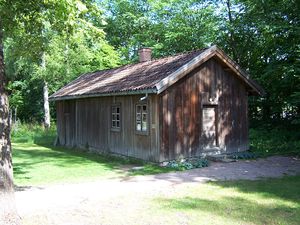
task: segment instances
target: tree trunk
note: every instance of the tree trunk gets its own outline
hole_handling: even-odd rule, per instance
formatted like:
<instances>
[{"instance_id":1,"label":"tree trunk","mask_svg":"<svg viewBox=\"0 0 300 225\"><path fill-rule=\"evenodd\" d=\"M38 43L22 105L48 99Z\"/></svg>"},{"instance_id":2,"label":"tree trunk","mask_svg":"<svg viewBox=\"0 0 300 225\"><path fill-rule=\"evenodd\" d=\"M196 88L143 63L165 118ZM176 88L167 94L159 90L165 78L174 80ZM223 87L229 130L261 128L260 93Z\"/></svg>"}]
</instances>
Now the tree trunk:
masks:
<instances>
[{"instance_id":1,"label":"tree trunk","mask_svg":"<svg viewBox=\"0 0 300 225\"><path fill-rule=\"evenodd\" d=\"M46 81L44 81L43 93L44 101L44 125L46 129L50 128L50 114L49 103L48 86Z\"/></svg>"},{"instance_id":2,"label":"tree trunk","mask_svg":"<svg viewBox=\"0 0 300 225\"><path fill-rule=\"evenodd\" d=\"M233 28L234 30L234 21L232 15L231 7L231 3L230 0L227 0L226 3L229 23L229 28L228 26L229 32L229 40L232 50L233 57L235 61L239 64L240 62L240 57L238 53L238 50L236 45L235 34Z\"/></svg>"},{"instance_id":3,"label":"tree trunk","mask_svg":"<svg viewBox=\"0 0 300 225\"><path fill-rule=\"evenodd\" d=\"M19 224L19 218L16 212L15 201L14 197L13 174L12 156L11 152L10 131L9 104L7 93L5 89L6 84L6 80L4 64L3 48L3 44L2 25L0 19L0 224Z\"/></svg>"},{"instance_id":4,"label":"tree trunk","mask_svg":"<svg viewBox=\"0 0 300 225\"><path fill-rule=\"evenodd\" d=\"M43 92L44 108L44 126L46 129L50 128L50 115L49 102L48 85L46 81L44 80ZM41 66L44 73L46 69L46 63L45 52L42 53Z\"/></svg>"}]
</instances>

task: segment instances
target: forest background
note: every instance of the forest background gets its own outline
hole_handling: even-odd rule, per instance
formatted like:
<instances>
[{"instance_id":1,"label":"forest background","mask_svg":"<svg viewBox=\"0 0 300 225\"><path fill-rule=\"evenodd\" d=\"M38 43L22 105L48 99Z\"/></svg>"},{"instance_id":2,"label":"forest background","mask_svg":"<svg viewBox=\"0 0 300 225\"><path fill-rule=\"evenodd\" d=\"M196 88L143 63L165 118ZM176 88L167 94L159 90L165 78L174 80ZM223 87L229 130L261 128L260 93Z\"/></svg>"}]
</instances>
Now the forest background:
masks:
<instances>
[{"instance_id":1,"label":"forest background","mask_svg":"<svg viewBox=\"0 0 300 225\"><path fill-rule=\"evenodd\" d=\"M151 47L155 58L193 50L216 44L238 63L245 70L265 89L266 93L265 97L249 97L249 115L251 127L279 128L298 131L300 121L300 2L295 0L205 0L201 1L191 0L107 0L103 1L91 0L81 1L77 0L61 1L50 0L43 3L26 6L33 14L29 14L30 25L26 23L26 18L15 22L12 30L11 23L3 21L3 39L5 66L8 83L9 98L13 119L28 123L49 123L45 117L45 108L44 104L48 96L83 73L115 67L138 61L137 50L142 47ZM55 121L55 106L50 102L52 121ZM63 16L63 23L59 23Z\"/></svg>"}]
</instances>

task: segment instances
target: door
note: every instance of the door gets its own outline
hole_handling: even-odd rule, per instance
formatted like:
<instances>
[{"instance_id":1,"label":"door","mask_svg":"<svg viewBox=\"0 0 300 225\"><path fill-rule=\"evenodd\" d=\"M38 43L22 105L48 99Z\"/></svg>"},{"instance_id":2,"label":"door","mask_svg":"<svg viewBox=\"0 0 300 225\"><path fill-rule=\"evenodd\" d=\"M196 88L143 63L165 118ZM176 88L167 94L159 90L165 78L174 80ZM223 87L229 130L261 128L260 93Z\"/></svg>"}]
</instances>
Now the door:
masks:
<instances>
[{"instance_id":1,"label":"door","mask_svg":"<svg viewBox=\"0 0 300 225\"><path fill-rule=\"evenodd\" d=\"M203 138L203 142L204 148L213 148L217 146L218 145L217 136L217 107L215 106L203 106L202 117L203 130L202 134Z\"/></svg>"}]
</instances>

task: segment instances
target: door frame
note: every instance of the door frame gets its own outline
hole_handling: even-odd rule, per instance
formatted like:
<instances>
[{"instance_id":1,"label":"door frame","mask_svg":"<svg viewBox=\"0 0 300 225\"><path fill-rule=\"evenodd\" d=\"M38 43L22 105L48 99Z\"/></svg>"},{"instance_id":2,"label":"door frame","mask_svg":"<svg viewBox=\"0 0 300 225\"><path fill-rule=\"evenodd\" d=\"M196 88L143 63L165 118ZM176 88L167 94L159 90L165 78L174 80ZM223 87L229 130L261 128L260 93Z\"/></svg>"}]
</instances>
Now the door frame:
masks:
<instances>
[{"instance_id":1,"label":"door frame","mask_svg":"<svg viewBox=\"0 0 300 225\"><path fill-rule=\"evenodd\" d=\"M211 147L214 148L218 148L219 146L218 123L218 117L219 119L218 113L219 115L218 110L218 105L216 104L204 104L202 105L201 114L201 136L204 137L204 128L203 117L203 113L205 108L213 108L215 113L215 120L214 124L215 130L215 146ZM206 147L205 149L207 149Z\"/></svg>"}]
</instances>

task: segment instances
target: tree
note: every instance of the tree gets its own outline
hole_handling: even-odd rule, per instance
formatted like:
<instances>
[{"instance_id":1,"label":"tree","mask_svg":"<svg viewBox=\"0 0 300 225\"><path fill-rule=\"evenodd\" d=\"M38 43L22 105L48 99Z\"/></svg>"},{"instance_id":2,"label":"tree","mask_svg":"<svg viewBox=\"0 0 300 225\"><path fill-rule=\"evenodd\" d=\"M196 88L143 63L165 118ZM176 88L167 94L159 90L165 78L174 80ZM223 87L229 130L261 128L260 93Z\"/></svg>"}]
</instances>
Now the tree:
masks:
<instances>
[{"instance_id":1,"label":"tree","mask_svg":"<svg viewBox=\"0 0 300 225\"><path fill-rule=\"evenodd\" d=\"M4 65L3 46L4 40L8 39L19 40L20 51L36 65L40 66L46 74L46 61L42 62L46 58L46 54L49 41L47 34L54 34L55 36L64 31L65 36L71 36L76 29L78 24L81 26L85 26L87 30L93 31L99 38L105 34L99 26L100 23L98 19L99 11L94 1L85 1L85 4L78 0L57 0L41 1L35 0L23 1L1 0L0 3L0 104L0 183L0 207L6 206L4 212L1 207L0 223L3 224L9 224L18 223L18 217L15 216L13 193L12 159L10 137L9 110L7 88L7 78ZM46 33L47 29L46 25L50 25L50 32ZM93 9L88 12L87 8ZM20 43L22 38L24 42ZM21 39L20 34L23 34Z\"/></svg>"},{"instance_id":2,"label":"tree","mask_svg":"<svg viewBox=\"0 0 300 225\"><path fill-rule=\"evenodd\" d=\"M60 14L49 12L51 7L45 6L39 9L42 13L40 29L41 33L31 37L31 31L27 31L23 28L15 30L13 38L5 38L6 48L5 54L7 59L6 67L10 78L11 98L13 107L17 107L19 116L22 120L29 121L45 121L45 113L41 112L42 107L48 109L47 104L48 95L43 95L42 89L47 92L46 83L50 94L69 82L81 73L89 72L93 70L110 68L116 66L119 61L119 56L107 42L102 28L104 25L101 8L92 1L85 1L84 4L77 1L73 1L73 6L60 6L60 8L68 8L68 16L64 22L60 21ZM56 15L58 16L55 22L51 22ZM45 101L42 101L44 97Z\"/></svg>"},{"instance_id":3,"label":"tree","mask_svg":"<svg viewBox=\"0 0 300 225\"><path fill-rule=\"evenodd\" d=\"M17 215L16 210L14 203L13 186L12 158L10 138L10 131L9 108L8 95L6 90L7 80L5 73L4 61L3 48L3 22L0 18L0 141L0 191L0 203L1 207L0 216L0 224L19 224L19 219Z\"/></svg>"},{"instance_id":4,"label":"tree","mask_svg":"<svg viewBox=\"0 0 300 225\"><path fill-rule=\"evenodd\" d=\"M272 1L265 1L231 0L221 1L224 6L222 17L227 18L230 11L232 17L221 24L222 32L220 45L226 49L236 61L252 75L252 78L256 80L263 86L267 93L264 98L260 98L250 99L250 118L274 123L284 121L293 123L297 121L299 117L299 102L296 98L300 83L298 74L300 69L299 60L300 37L298 36L300 23L299 17L300 9L300 5L298 1L288 1L284 0Z\"/></svg>"},{"instance_id":5,"label":"tree","mask_svg":"<svg viewBox=\"0 0 300 225\"><path fill-rule=\"evenodd\" d=\"M104 6L107 11L107 25L105 29L110 44L114 46L120 53L123 58L125 63L137 60L137 51L141 46L152 47L154 57L159 57L182 52L198 49L214 43L217 37L218 20L214 13L215 6L207 3L193 0L182 1L178 0L167 0L157 1L135 0L127 1L119 0L115 0L108 3Z\"/></svg>"}]
</instances>

